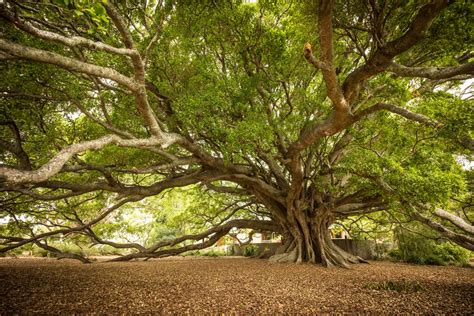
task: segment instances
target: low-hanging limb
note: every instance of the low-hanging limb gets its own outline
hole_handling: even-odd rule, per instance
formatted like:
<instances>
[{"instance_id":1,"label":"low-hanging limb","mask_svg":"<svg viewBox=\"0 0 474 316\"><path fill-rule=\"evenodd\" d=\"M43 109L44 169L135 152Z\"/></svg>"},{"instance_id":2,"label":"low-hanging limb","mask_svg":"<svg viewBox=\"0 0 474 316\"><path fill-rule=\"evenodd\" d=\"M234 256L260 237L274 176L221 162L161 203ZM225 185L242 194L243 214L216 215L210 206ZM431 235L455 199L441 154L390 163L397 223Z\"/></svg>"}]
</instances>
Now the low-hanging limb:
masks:
<instances>
[{"instance_id":1,"label":"low-hanging limb","mask_svg":"<svg viewBox=\"0 0 474 316\"><path fill-rule=\"evenodd\" d=\"M85 257L81 255L74 253L65 252L58 249L49 245L38 240L37 240L33 242L37 246L53 254L58 260L61 259L71 259L78 260L81 262L86 264L91 263L91 261Z\"/></svg>"},{"instance_id":2,"label":"low-hanging limb","mask_svg":"<svg viewBox=\"0 0 474 316\"><path fill-rule=\"evenodd\" d=\"M17 238L11 239L12 243L6 242L4 247L0 248L0 253L5 253L10 250L15 249L27 244L36 242L49 237L61 234L65 234L76 233L81 232L94 225L101 221L111 213L125 204L131 202L139 201L142 197L137 196L133 197L129 197L124 199L108 208L100 214L100 215L84 224L68 228L64 228L51 231L35 235L29 238Z\"/></svg>"},{"instance_id":3,"label":"low-hanging limb","mask_svg":"<svg viewBox=\"0 0 474 316\"><path fill-rule=\"evenodd\" d=\"M135 243L119 243L108 240L106 240L100 237L93 231L91 227L88 227L84 232L84 234L88 236L93 240L94 244L96 244L107 245L117 249L135 249L142 252L143 251L147 251L145 247L139 244Z\"/></svg>"},{"instance_id":4,"label":"low-hanging limb","mask_svg":"<svg viewBox=\"0 0 474 316\"><path fill-rule=\"evenodd\" d=\"M422 223L426 225L439 233L444 237L449 240L469 250L474 251L474 239L469 231L470 230L465 231L467 235L455 232L439 223L429 218L424 215L414 206L410 202L406 201L403 197L398 197L402 207L406 210L409 216ZM381 177L377 176L365 175L359 174L359 176L364 177L374 182L378 186L380 187L385 194L393 196L397 196L396 190L386 183ZM426 209L426 206L420 205L419 208ZM447 215L443 213L443 215Z\"/></svg>"},{"instance_id":5,"label":"low-hanging limb","mask_svg":"<svg viewBox=\"0 0 474 316\"><path fill-rule=\"evenodd\" d=\"M425 224L439 233L444 237L451 241L452 241L461 246L474 252L474 237L469 236L457 233L434 221L423 215L412 208L411 216L420 222Z\"/></svg>"},{"instance_id":6,"label":"low-hanging limb","mask_svg":"<svg viewBox=\"0 0 474 316\"><path fill-rule=\"evenodd\" d=\"M158 242L142 251L126 255L109 260L112 261L127 261L140 258L156 258L177 255L189 251L203 249L211 246L217 242L222 237L229 233L230 230L234 228L240 229L245 228L266 231L280 232L281 228L273 221L248 220L237 219L235 220L231 220L221 225L213 227L206 231L198 234L188 235L183 236L171 240ZM196 243L176 248L172 248L175 246L186 241L197 241L207 239L207 240L200 243Z\"/></svg>"},{"instance_id":7,"label":"low-hanging limb","mask_svg":"<svg viewBox=\"0 0 474 316\"><path fill-rule=\"evenodd\" d=\"M443 219L447 220L457 227L458 228L468 233L469 234L474 235L474 226L470 224L461 218L442 209L438 208L434 209L434 214Z\"/></svg>"}]
</instances>

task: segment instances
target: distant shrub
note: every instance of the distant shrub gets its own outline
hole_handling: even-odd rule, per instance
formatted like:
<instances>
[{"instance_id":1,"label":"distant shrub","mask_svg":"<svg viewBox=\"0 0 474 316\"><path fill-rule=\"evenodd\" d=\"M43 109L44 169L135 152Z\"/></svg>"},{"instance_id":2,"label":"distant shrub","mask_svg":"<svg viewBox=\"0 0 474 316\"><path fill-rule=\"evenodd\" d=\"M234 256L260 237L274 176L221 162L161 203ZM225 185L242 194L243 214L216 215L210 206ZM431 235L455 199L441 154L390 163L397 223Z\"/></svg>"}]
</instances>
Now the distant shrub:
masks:
<instances>
[{"instance_id":1,"label":"distant shrub","mask_svg":"<svg viewBox=\"0 0 474 316\"><path fill-rule=\"evenodd\" d=\"M226 256L226 253L224 251L218 250L208 250L210 251L206 251L201 254L202 256L215 257Z\"/></svg>"},{"instance_id":2,"label":"distant shrub","mask_svg":"<svg viewBox=\"0 0 474 316\"><path fill-rule=\"evenodd\" d=\"M403 260L402 258L402 254L400 250L401 249L396 248L394 249L393 249L388 252L388 256L393 259L398 260Z\"/></svg>"},{"instance_id":3,"label":"distant shrub","mask_svg":"<svg viewBox=\"0 0 474 316\"><path fill-rule=\"evenodd\" d=\"M179 255L183 257L192 256L199 256L203 255L199 252L199 250L195 251L189 251L181 254Z\"/></svg>"},{"instance_id":4,"label":"distant shrub","mask_svg":"<svg viewBox=\"0 0 474 316\"><path fill-rule=\"evenodd\" d=\"M410 232L402 231L398 231L396 234L396 239L398 243L398 249L394 249L389 252L389 256L394 259L417 264L444 265L467 265L471 254L470 251L449 242L442 242L440 243L428 238Z\"/></svg>"},{"instance_id":5,"label":"distant shrub","mask_svg":"<svg viewBox=\"0 0 474 316\"><path fill-rule=\"evenodd\" d=\"M470 251L449 242L445 242L436 246L434 253L436 257L440 258L443 261L449 263L459 263L464 265L468 264L471 255Z\"/></svg>"},{"instance_id":6,"label":"distant shrub","mask_svg":"<svg viewBox=\"0 0 474 316\"><path fill-rule=\"evenodd\" d=\"M196 256L215 257L225 256L227 255L225 251L212 249L210 250L206 250L202 251L196 250L198 251L191 251L181 254L180 256L186 257L187 256Z\"/></svg>"},{"instance_id":7,"label":"distant shrub","mask_svg":"<svg viewBox=\"0 0 474 316\"><path fill-rule=\"evenodd\" d=\"M257 253L258 249L258 246L254 245L246 245L243 250L243 255L247 257L249 257L253 256Z\"/></svg>"},{"instance_id":8,"label":"distant shrub","mask_svg":"<svg viewBox=\"0 0 474 316\"><path fill-rule=\"evenodd\" d=\"M376 243L374 249L374 256L373 260L386 260L390 255L391 251L393 251L392 246L393 248L393 243L391 242L383 242L381 243Z\"/></svg>"}]
</instances>

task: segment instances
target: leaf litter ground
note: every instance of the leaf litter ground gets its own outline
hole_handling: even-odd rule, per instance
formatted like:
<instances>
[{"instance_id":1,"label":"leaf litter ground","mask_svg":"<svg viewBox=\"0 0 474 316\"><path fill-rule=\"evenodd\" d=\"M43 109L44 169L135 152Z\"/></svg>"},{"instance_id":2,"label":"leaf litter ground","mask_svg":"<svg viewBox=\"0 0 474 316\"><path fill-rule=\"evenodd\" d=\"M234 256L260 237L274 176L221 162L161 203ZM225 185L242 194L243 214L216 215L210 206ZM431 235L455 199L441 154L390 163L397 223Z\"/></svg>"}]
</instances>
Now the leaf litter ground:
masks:
<instances>
[{"instance_id":1,"label":"leaf litter ground","mask_svg":"<svg viewBox=\"0 0 474 316\"><path fill-rule=\"evenodd\" d=\"M378 313L443 313L474 314L474 268L419 266L387 262L355 265L350 269L333 268L329 269L314 265L272 264L265 260L238 258L182 258L178 257L140 262L83 264L72 261L60 261L49 259L0 259L0 315L35 313L47 314L98 313L129 314L133 313L250 314L363 312Z\"/></svg>"}]
</instances>

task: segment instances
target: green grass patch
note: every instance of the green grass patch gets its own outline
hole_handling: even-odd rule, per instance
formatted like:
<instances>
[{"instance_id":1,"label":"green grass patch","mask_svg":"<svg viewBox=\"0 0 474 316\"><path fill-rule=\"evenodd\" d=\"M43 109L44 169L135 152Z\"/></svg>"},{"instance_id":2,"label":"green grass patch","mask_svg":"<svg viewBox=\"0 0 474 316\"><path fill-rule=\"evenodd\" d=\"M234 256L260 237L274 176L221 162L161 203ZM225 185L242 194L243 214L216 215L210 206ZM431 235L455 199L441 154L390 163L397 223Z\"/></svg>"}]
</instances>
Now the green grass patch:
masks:
<instances>
[{"instance_id":1,"label":"green grass patch","mask_svg":"<svg viewBox=\"0 0 474 316\"><path fill-rule=\"evenodd\" d=\"M406 281L408 280L396 281L391 280L387 281L374 283L368 283L364 285L364 288L368 289L381 291L382 290L388 291L405 292L409 293L423 291L424 289L423 285L417 281Z\"/></svg>"}]
</instances>

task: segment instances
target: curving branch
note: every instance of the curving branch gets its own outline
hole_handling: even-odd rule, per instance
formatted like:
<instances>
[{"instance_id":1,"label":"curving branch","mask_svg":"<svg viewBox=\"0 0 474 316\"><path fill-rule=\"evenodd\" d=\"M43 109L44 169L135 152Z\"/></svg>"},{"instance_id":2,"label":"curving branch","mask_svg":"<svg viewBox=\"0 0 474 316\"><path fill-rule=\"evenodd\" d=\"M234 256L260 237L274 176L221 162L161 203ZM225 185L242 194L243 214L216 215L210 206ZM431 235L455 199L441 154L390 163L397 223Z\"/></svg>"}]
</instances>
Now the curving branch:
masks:
<instances>
[{"instance_id":1,"label":"curving branch","mask_svg":"<svg viewBox=\"0 0 474 316\"><path fill-rule=\"evenodd\" d=\"M434 0L423 6L416 15L407 31L402 36L397 39L380 46L372 55L366 63L349 74L345 80L343 86L344 94L350 105L358 98L361 83L373 76L386 70L390 65L394 57L406 51L418 43L424 36L434 19L439 15L442 10L448 6L450 0Z\"/></svg>"},{"instance_id":2,"label":"curving branch","mask_svg":"<svg viewBox=\"0 0 474 316\"><path fill-rule=\"evenodd\" d=\"M15 122L16 121L10 120L0 120L0 125L5 125L9 127L14 137L14 142L12 143L0 139L0 147L12 153L17 157L19 161L19 165L21 169L30 170L32 168L29 156L28 155L23 148L22 143L22 138L19 131L18 127Z\"/></svg>"},{"instance_id":3,"label":"curving branch","mask_svg":"<svg viewBox=\"0 0 474 316\"><path fill-rule=\"evenodd\" d=\"M148 101L145 74L145 64L142 58L139 54L131 56L134 72L134 76L138 89L134 92L137 108L139 112L149 127L151 134L157 137L163 137L165 133L163 131ZM126 47L135 51L135 45L132 36L126 23L123 18L119 13L111 4L105 5L107 13L113 22L119 32ZM174 135L175 140L172 142L177 142L178 135Z\"/></svg>"},{"instance_id":4,"label":"curving branch","mask_svg":"<svg viewBox=\"0 0 474 316\"><path fill-rule=\"evenodd\" d=\"M78 254L66 252L64 252L56 248L46 244L39 241L34 241L34 244L43 249L53 254L58 260L63 259L72 259L81 261L83 263L87 264L91 263L91 261L83 256Z\"/></svg>"},{"instance_id":5,"label":"curving branch","mask_svg":"<svg viewBox=\"0 0 474 316\"><path fill-rule=\"evenodd\" d=\"M474 235L474 226L468 223L461 218L440 208L436 208L434 212L434 214L443 219L447 220L460 229L468 233L469 234Z\"/></svg>"},{"instance_id":6,"label":"curving branch","mask_svg":"<svg viewBox=\"0 0 474 316\"><path fill-rule=\"evenodd\" d=\"M354 123L376 112L381 110L385 110L401 116L409 120L415 121L425 125L434 127L435 128L440 128L445 127L443 123L430 118L421 114L412 112L406 109L399 107L395 105L384 103L378 103L357 113L352 117ZM474 140L466 132L456 137L455 141L463 147L469 150L474 151Z\"/></svg>"},{"instance_id":7,"label":"curving branch","mask_svg":"<svg viewBox=\"0 0 474 316\"><path fill-rule=\"evenodd\" d=\"M474 75L474 62L466 63L459 66L447 67L408 67L392 62L387 70L393 72L398 76L405 77L421 77L430 79L435 80L452 78L461 75Z\"/></svg>"},{"instance_id":8,"label":"curving branch","mask_svg":"<svg viewBox=\"0 0 474 316\"><path fill-rule=\"evenodd\" d=\"M419 212L413 211L412 214L413 218L425 224L433 229L439 233L446 238L467 249L474 251L474 238L470 236L463 235L455 232L432 220L427 217L420 214Z\"/></svg>"},{"instance_id":9,"label":"curving branch","mask_svg":"<svg viewBox=\"0 0 474 316\"><path fill-rule=\"evenodd\" d=\"M85 234L89 236L96 244L99 244L108 245L117 249L136 249L139 251L146 251L146 248L139 244L135 243L118 243L100 238L90 227L85 231Z\"/></svg>"},{"instance_id":10,"label":"curving branch","mask_svg":"<svg viewBox=\"0 0 474 316\"><path fill-rule=\"evenodd\" d=\"M445 238L454 242L463 247L472 251L474 251L474 239L469 231L464 230L471 235L466 235L455 232L447 228L441 224L423 215L412 205L403 197L397 197L403 207L412 218L428 226L439 233ZM397 196L397 191L384 181L381 177L377 176L373 176L364 174L357 174L360 176L371 180L375 184L382 189L383 192L388 195ZM447 215L437 210L436 209L435 214L441 216L436 213L442 214L447 219ZM426 206L420 205L420 209L426 209ZM460 224L457 220L458 224Z\"/></svg>"},{"instance_id":11,"label":"curving branch","mask_svg":"<svg viewBox=\"0 0 474 316\"><path fill-rule=\"evenodd\" d=\"M230 230L234 228L240 229L245 228L259 230L280 232L281 228L272 221L246 220L240 219L236 219L221 225L213 227L204 232L197 234L187 235L171 240L158 242L150 247L143 251L126 255L110 260L111 261L127 261L139 258L156 258L177 255L189 251L203 249L211 246L217 242L222 237L229 233ZM203 240L202 242L176 248L170 248L186 241L198 241ZM204 241L207 237L208 239Z\"/></svg>"},{"instance_id":12,"label":"curving branch","mask_svg":"<svg viewBox=\"0 0 474 316\"><path fill-rule=\"evenodd\" d=\"M338 81L334 65L333 64L334 55L333 40L333 14L334 0L319 0L318 17L318 29L321 57L321 62L322 66L321 69L328 93L328 95L331 100L336 111L348 112L349 108L349 105L345 99L341 88ZM311 53L311 47L308 43L305 47L305 57L308 59L307 55L313 55L307 52Z\"/></svg>"},{"instance_id":13,"label":"curving branch","mask_svg":"<svg viewBox=\"0 0 474 316\"><path fill-rule=\"evenodd\" d=\"M91 64L84 62L55 53L27 46L14 43L0 38L0 51L15 57L54 65L71 71L83 73L112 80L126 87L132 91L136 91L139 89L139 85L132 79L111 68Z\"/></svg>"},{"instance_id":14,"label":"curving branch","mask_svg":"<svg viewBox=\"0 0 474 316\"><path fill-rule=\"evenodd\" d=\"M68 100L74 104L83 114L94 122L95 122L111 132L112 132L122 137L131 139L135 138L134 135L133 135L126 131L123 131L114 126L111 122L109 118L107 118L107 112L104 111L104 116L106 117L106 121L105 122L102 120L96 117L82 105L82 103L65 91L59 91L64 94L68 97Z\"/></svg>"},{"instance_id":15,"label":"curving branch","mask_svg":"<svg viewBox=\"0 0 474 316\"><path fill-rule=\"evenodd\" d=\"M143 139L123 139L115 135L107 135L95 140L80 143L72 145L62 150L53 158L39 169L32 171L23 171L5 167L0 167L0 179L9 184L34 183L45 181L60 172L63 166L76 154L89 150L95 150L100 149L110 144L114 144L123 147L143 147L161 145L166 145L162 139L155 138Z\"/></svg>"},{"instance_id":16,"label":"curving branch","mask_svg":"<svg viewBox=\"0 0 474 316\"><path fill-rule=\"evenodd\" d=\"M333 211L338 215L342 217L347 217L353 215L372 213L379 211L388 209L388 204L381 201L376 200L372 202L358 203L351 203L345 204L338 206Z\"/></svg>"},{"instance_id":17,"label":"curving branch","mask_svg":"<svg viewBox=\"0 0 474 316\"><path fill-rule=\"evenodd\" d=\"M357 113L354 117L354 121L358 121L369 115L381 110L385 110L399 115L407 119L421 123L427 125L439 128L443 126L443 124L421 114L415 113L403 108L397 106L392 104L384 103L378 103L374 105Z\"/></svg>"},{"instance_id":18,"label":"curving branch","mask_svg":"<svg viewBox=\"0 0 474 316\"><path fill-rule=\"evenodd\" d=\"M83 47L94 50L99 50L119 55L132 56L137 55L138 51L126 48L119 48L97 41L93 41L80 36L72 36L68 37L49 31L38 29L29 22L20 20L15 14L7 9L5 3L0 6L0 16L10 22L18 28L38 38L63 44L70 47Z\"/></svg>"},{"instance_id":19,"label":"curving branch","mask_svg":"<svg viewBox=\"0 0 474 316\"><path fill-rule=\"evenodd\" d=\"M334 5L334 0L320 0L318 8L318 26L321 57L321 61L319 61L313 56L311 44L306 43L304 49L304 55L308 62L322 71L325 84L326 84L328 96L332 102L335 111L331 117L321 124L312 123L304 127L296 141L290 145L286 157L294 161L299 153L322 137L333 135L340 131L351 124L351 116L349 104L344 96L343 91L339 85L335 69L333 65L334 54L333 50L333 35L332 12ZM296 171L297 167L293 164L292 169Z\"/></svg>"},{"instance_id":20,"label":"curving branch","mask_svg":"<svg viewBox=\"0 0 474 316\"><path fill-rule=\"evenodd\" d=\"M141 199L141 197L136 196L124 199L108 208L95 218L86 223L76 226L68 228L64 228L51 231L35 235L29 238L25 238L15 237L11 240L15 242L0 248L0 253L4 253L13 249L15 249L29 243L35 243L45 238L61 234L67 234L81 232L88 228L89 228L96 224L102 220L111 213L125 204L129 202L133 202L137 201Z\"/></svg>"}]
</instances>

